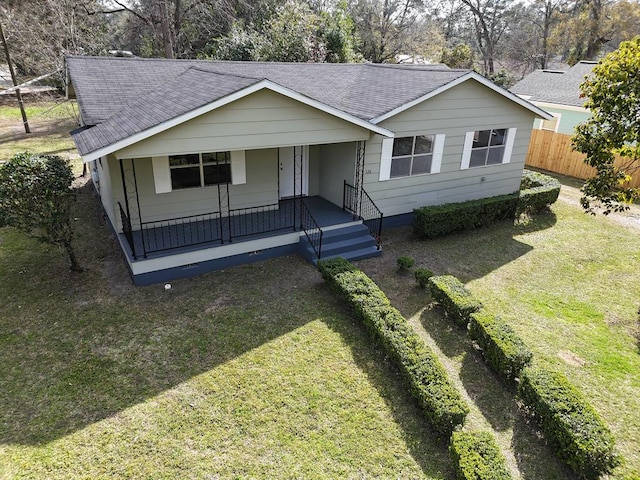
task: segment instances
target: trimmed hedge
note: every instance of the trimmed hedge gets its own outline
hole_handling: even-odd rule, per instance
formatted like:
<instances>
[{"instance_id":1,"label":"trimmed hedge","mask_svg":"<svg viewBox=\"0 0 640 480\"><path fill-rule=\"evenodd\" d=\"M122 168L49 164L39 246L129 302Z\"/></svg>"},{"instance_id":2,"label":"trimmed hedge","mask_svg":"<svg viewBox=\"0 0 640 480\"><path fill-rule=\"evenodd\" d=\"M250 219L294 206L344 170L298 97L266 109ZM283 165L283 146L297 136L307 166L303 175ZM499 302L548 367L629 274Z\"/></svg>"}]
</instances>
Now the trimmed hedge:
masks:
<instances>
[{"instance_id":1,"label":"trimmed hedge","mask_svg":"<svg viewBox=\"0 0 640 480\"><path fill-rule=\"evenodd\" d=\"M469 322L471 313L479 311L482 306L458 279L454 276L448 275L442 276L434 276L429 279L429 287L433 297L444 309L447 314L461 327L466 328Z\"/></svg>"},{"instance_id":2,"label":"trimmed hedge","mask_svg":"<svg viewBox=\"0 0 640 480\"><path fill-rule=\"evenodd\" d=\"M491 197L477 200L433 206L426 206L414 210L413 228L416 235L423 238L432 238L455 232L481 227L506 219L515 219L518 208L518 192L511 194Z\"/></svg>"},{"instance_id":3,"label":"trimmed hedge","mask_svg":"<svg viewBox=\"0 0 640 480\"><path fill-rule=\"evenodd\" d=\"M552 177L533 171L525 170L523 174L518 209L518 214L525 213L537 213L544 210L557 201L560 191L560 182Z\"/></svg>"},{"instance_id":4,"label":"trimmed hedge","mask_svg":"<svg viewBox=\"0 0 640 480\"><path fill-rule=\"evenodd\" d=\"M514 380L520 372L532 359L532 353L524 343L508 325L493 315L484 311L471 313L468 335L481 348L486 361L494 371L508 380Z\"/></svg>"},{"instance_id":5,"label":"trimmed hedge","mask_svg":"<svg viewBox=\"0 0 640 480\"><path fill-rule=\"evenodd\" d=\"M521 371L519 394L523 401L534 413L547 439L554 447L559 458L569 465L581 477L593 479L597 478L602 474L609 473L620 463L620 459L614 451L614 437L598 414L582 395L566 378L562 373L527 366Z\"/></svg>"},{"instance_id":6,"label":"trimmed hedge","mask_svg":"<svg viewBox=\"0 0 640 480\"><path fill-rule=\"evenodd\" d=\"M415 397L437 432L448 436L463 422L470 409L451 383L443 366L437 357L415 332L398 310L391 306L388 299L372 280L343 258L319 260L318 267L323 277L334 291L349 304L371 333L382 345L402 374L409 386L411 394Z\"/></svg>"},{"instance_id":7,"label":"trimmed hedge","mask_svg":"<svg viewBox=\"0 0 640 480\"><path fill-rule=\"evenodd\" d=\"M509 480L513 478L507 468L505 459L496 443L492 434L486 431L480 432L469 432L457 431L452 434L449 450L452 457L458 478L462 480Z\"/></svg>"},{"instance_id":8,"label":"trimmed hedge","mask_svg":"<svg viewBox=\"0 0 640 480\"><path fill-rule=\"evenodd\" d=\"M414 271L414 277L418 285L422 288L426 288L428 285L428 280L433 276L433 272L431 270L424 268L419 268Z\"/></svg>"}]
</instances>

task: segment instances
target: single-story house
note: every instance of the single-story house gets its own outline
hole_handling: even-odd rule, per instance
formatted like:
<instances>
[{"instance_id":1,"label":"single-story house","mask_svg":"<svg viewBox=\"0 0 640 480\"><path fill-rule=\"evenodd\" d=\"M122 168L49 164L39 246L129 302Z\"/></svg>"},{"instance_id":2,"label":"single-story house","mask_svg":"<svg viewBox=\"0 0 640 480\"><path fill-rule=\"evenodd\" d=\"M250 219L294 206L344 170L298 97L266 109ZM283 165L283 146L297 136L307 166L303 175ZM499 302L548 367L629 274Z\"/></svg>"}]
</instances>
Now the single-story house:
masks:
<instances>
[{"instance_id":1,"label":"single-story house","mask_svg":"<svg viewBox=\"0 0 640 480\"><path fill-rule=\"evenodd\" d=\"M548 130L558 133L569 135L573 135L575 126L589 118L591 112L584 108L585 99L580 97L580 84L592 73L592 69L598 63L593 61L580 61L567 70L536 70L525 77L509 89L515 94L550 113L554 117L548 120L538 119L534 128Z\"/></svg>"},{"instance_id":2,"label":"single-story house","mask_svg":"<svg viewBox=\"0 0 640 480\"><path fill-rule=\"evenodd\" d=\"M450 69L441 65L310 64L238 62L99 57L67 57L68 97L77 99L83 125L71 134L84 161L90 164L94 182L108 220L120 244L135 284L149 284L298 251L311 260L336 255L356 259L379 254L382 219L387 226L410 222L414 208L504 194L518 191L534 119L551 119L548 113L471 71Z\"/></svg>"}]
</instances>

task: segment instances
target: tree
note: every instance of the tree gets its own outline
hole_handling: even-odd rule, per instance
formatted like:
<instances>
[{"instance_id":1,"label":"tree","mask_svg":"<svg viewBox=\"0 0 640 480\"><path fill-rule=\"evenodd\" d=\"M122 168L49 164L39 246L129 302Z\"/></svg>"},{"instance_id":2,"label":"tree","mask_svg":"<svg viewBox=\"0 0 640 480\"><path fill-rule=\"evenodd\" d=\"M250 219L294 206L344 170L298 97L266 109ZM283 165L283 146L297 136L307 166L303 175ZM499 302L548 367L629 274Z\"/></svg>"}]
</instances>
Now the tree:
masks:
<instances>
[{"instance_id":1,"label":"tree","mask_svg":"<svg viewBox=\"0 0 640 480\"><path fill-rule=\"evenodd\" d=\"M631 40L621 43L619 48L605 57L593 70L593 76L587 79L581 86L582 96L587 98L585 105L591 112L590 119L578 125L572 140L574 149L586 155L585 162L596 169L595 176L587 180L582 189L581 204L587 212L595 214L593 203L601 203L605 215L615 211L625 211L628 207L628 203L640 197L640 191L636 188L630 188L626 183L634 171L640 171L640 35ZM617 167L614 162L616 153L628 159Z\"/></svg>"},{"instance_id":2,"label":"tree","mask_svg":"<svg viewBox=\"0 0 640 480\"><path fill-rule=\"evenodd\" d=\"M57 156L49 155L34 155L24 152L15 155L7 162L0 166L0 226L13 227L43 242L64 248L69 258L71 271L82 271L71 242L74 234L72 223L71 209L73 198L71 187L74 178L68 162Z\"/></svg>"}]
</instances>

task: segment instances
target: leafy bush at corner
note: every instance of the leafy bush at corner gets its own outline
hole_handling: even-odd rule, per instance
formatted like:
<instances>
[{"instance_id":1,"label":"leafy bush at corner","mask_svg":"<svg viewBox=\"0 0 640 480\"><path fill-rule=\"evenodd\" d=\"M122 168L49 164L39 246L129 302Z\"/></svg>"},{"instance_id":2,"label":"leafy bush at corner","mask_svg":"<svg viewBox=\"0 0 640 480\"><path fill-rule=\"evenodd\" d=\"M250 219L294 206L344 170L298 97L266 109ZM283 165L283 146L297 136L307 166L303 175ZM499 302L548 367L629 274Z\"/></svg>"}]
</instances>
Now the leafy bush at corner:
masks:
<instances>
[{"instance_id":1,"label":"leafy bush at corner","mask_svg":"<svg viewBox=\"0 0 640 480\"><path fill-rule=\"evenodd\" d=\"M479 311L482 306L456 277L448 275L442 276L432 276L429 280L429 287L433 297L444 309L447 314L460 326L466 328L469 322L471 313Z\"/></svg>"},{"instance_id":2,"label":"leafy bush at corner","mask_svg":"<svg viewBox=\"0 0 640 480\"><path fill-rule=\"evenodd\" d=\"M519 375L521 370L531 361L532 354L525 344L507 324L486 311L479 311L471 314L468 334L471 339L475 341L482 350L484 358L494 371L509 380L513 380Z\"/></svg>"},{"instance_id":3,"label":"leafy bush at corner","mask_svg":"<svg viewBox=\"0 0 640 480\"><path fill-rule=\"evenodd\" d=\"M562 373L527 366L521 371L519 394L525 404L532 410L547 439L554 446L559 458L566 462L580 477L597 479L601 474L609 473L620 463L620 459L614 451L615 440L608 428L598 414L582 395L566 378Z\"/></svg>"},{"instance_id":4,"label":"leafy bush at corner","mask_svg":"<svg viewBox=\"0 0 640 480\"><path fill-rule=\"evenodd\" d=\"M426 206L414 210L413 228L416 235L423 238L432 238L455 232L481 227L506 219L515 219L518 205L518 193L492 197L464 202L433 206Z\"/></svg>"},{"instance_id":5,"label":"leafy bush at corner","mask_svg":"<svg viewBox=\"0 0 640 480\"><path fill-rule=\"evenodd\" d=\"M518 208L518 214L525 213L537 213L545 209L557 200L560 192L560 185L559 181L547 175L536 172L525 170L522 177L520 194Z\"/></svg>"},{"instance_id":6,"label":"leafy bush at corner","mask_svg":"<svg viewBox=\"0 0 640 480\"><path fill-rule=\"evenodd\" d=\"M507 469L505 459L498 447L493 436L490 432L469 432L457 431L452 434L449 450L456 469L458 478L462 480L509 480L513 478Z\"/></svg>"},{"instance_id":7,"label":"leafy bush at corner","mask_svg":"<svg viewBox=\"0 0 640 480\"><path fill-rule=\"evenodd\" d=\"M469 409L456 389L451 383L443 366L436 356L415 332L398 310L391 306L388 299L372 280L345 260L339 258L318 261L318 267L323 277L335 291L350 305L372 334L382 345L403 375L409 386L411 392L436 430L443 435L450 435L453 430L463 423Z\"/></svg>"},{"instance_id":8,"label":"leafy bush at corner","mask_svg":"<svg viewBox=\"0 0 640 480\"><path fill-rule=\"evenodd\" d=\"M422 288L426 288L428 284L428 280L433 276L433 272L431 270L424 268L419 268L414 271L414 276L417 284Z\"/></svg>"}]
</instances>

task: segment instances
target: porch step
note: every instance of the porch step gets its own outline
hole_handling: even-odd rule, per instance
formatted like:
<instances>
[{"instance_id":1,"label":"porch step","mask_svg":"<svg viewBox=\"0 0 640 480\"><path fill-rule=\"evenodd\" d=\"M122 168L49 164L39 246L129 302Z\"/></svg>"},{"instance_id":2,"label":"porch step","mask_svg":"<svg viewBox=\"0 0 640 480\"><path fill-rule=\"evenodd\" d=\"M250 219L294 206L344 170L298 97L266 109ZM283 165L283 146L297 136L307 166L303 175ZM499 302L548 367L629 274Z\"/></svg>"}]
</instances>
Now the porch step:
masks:
<instances>
[{"instance_id":1,"label":"porch step","mask_svg":"<svg viewBox=\"0 0 640 480\"><path fill-rule=\"evenodd\" d=\"M361 224L341 228L323 231L323 237L321 255L322 259L342 257L348 260L357 260L379 256L383 253L378 249L375 239L371 236L367 227ZM300 239L301 253L308 261L317 264L317 259L316 254L305 235Z\"/></svg>"}]
</instances>

